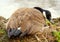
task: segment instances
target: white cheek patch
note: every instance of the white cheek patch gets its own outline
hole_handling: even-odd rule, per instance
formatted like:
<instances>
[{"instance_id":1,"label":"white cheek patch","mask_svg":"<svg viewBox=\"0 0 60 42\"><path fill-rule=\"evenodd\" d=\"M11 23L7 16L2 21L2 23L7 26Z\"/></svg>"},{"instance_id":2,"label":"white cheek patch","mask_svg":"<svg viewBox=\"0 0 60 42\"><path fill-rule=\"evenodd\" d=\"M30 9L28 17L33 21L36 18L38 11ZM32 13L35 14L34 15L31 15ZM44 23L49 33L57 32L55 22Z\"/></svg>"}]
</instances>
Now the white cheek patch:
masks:
<instances>
[{"instance_id":1,"label":"white cheek patch","mask_svg":"<svg viewBox=\"0 0 60 42\"><path fill-rule=\"evenodd\" d=\"M46 19L46 14L44 10L43 13L43 15Z\"/></svg>"},{"instance_id":2,"label":"white cheek patch","mask_svg":"<svg viewBox=\"0 0 60 42\"><path fill-rule=\"evenodd\" d=\"M18 28L16 29L21 30L21 27L18 27L20 28Z\"/></svg>"}]
</instances>

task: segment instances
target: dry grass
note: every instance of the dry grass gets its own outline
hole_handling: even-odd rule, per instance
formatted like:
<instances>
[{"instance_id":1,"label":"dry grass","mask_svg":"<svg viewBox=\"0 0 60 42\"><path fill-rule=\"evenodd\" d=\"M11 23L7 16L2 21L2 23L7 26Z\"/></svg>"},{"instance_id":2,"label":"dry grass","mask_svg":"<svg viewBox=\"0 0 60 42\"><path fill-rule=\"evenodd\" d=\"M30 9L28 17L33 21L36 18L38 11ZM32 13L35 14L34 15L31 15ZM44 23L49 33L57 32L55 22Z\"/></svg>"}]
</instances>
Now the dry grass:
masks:
<instances>
[{"instance_id":1,"label":"dry grass","mask_svg":"<svg viewBox=\"0 0 60 42\"><path fill-rule=\"evenodd\" d=\"M3 18L1 19L0 20L1 22L0 23L0 42L54 42L55 41L55 37L53 36L52 35L52 31L55 30L60 31L60 26L59 22L60 24L60 19L59 18L57 19L53 19L53 21L54 21L56 25L54 25L52 24L50 28L47 28L42 31L43 32L38 33L35 35L28 35L21 38L18 38L18 37L14 39L9 39L7 36L7 34L5 30L4 31L5 25L4 24L6 23L6 19ZM3 21L1 21L1 20L5 20Z\"/></svg>"}]
</instances>

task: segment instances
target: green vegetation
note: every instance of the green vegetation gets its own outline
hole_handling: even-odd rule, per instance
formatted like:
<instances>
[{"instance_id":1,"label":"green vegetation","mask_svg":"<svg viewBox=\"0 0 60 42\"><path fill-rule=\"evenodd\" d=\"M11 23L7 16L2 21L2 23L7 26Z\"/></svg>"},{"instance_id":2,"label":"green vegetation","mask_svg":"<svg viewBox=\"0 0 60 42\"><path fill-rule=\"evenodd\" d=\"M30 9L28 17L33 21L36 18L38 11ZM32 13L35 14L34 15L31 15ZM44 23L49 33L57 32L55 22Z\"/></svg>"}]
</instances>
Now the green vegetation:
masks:
<instances>
[{"instance_id":1,"label":"green vegetation","mask_svg":"<svg viewBox=\"0 0 60 42\"><path fill-rule=\"evenodd\" d=\"M0 42L8 42L8 38L5 30L4 29L0 29Z\"/></svg>"},{"instance_id":2,"label":"green vegetation","mask_svg":"<svg viewBox=\"0 0 60 42\"><path fill-rule=\"evenodd\" d=\"M7 33L3 30L5 29L0 29L0 34L4 34Z\"/></svg>"},{"instance_id":3,"label":"green vegetation","mask_svg":"<svg viewBox=\"0 0 60 42\"><path fill-rule=\"evenodd\" d=\"M54 36L56 40L56 42L60 42L60 31L53 31L52 34Z\"/></svg>"}]
</instances>

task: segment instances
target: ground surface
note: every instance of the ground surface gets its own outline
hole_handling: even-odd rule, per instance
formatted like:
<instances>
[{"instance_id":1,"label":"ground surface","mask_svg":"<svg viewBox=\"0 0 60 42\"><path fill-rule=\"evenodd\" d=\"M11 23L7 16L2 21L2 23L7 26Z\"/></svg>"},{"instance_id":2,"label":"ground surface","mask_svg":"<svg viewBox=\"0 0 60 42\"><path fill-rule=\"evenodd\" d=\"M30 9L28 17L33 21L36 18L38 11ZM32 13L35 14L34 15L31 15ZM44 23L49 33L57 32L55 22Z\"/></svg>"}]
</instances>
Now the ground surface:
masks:
<instances>
[{"instance_id":1,"label":"ground surface","mask_svg":"<svg viewBox=\"0 0 60 42\"><path fill-rule=\"evenodd\" d=\"M5 24L7 22L7 19L5 19L4 17L0 17L0 42L60 42L60 18L53 19L54 22L54 24L50 24L50 27L43 30L41 33L38 33L36 35L29 35L29 36L26 36L22 38L18 38L18 37L14 39L10 39L7 37L7 34L5 29ZM47 22L47 21L46 22ZM48 24L48 23L47 23Z\"/></svg>"}]
</instances>

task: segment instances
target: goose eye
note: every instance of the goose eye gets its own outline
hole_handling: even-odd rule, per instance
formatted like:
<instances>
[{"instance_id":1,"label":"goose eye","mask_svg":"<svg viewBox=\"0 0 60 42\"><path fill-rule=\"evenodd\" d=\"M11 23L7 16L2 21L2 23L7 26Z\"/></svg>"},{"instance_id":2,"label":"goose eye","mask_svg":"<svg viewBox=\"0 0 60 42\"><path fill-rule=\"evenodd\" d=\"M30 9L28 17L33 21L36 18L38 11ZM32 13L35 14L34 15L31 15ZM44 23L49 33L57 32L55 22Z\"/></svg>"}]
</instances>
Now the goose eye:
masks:
<instances>
[{"instance_id":1,"label":"goose eye","mask_svg":"<svg viewBox=\"0 0 60 42\"><path fill-rule=\"evenodd\" d=\"M20 30L22 28L20 27L16 29Z\"/></svg>"}]
</instances>

